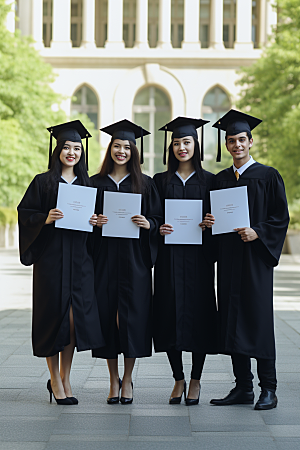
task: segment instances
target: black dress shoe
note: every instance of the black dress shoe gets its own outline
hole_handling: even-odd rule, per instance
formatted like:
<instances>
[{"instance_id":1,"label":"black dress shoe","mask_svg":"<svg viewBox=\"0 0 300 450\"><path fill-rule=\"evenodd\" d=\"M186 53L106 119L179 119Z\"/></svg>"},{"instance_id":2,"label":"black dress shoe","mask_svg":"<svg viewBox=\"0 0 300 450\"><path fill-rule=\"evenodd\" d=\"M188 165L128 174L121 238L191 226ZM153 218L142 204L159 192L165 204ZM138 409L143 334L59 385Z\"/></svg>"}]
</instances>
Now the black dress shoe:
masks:
<instances>
[{"instance_id":1,"label":"black dress shoe","mask_svg":"<svg viewBox=\"0 0 300 450\"><path fill-rule=\"evenodd\" d=\"M113 405L114 404L118 404L119 402L119 396L115 397L113 397L107 398L107 404ZM119 392L122 386L122 381L119 377Z\"/></svg>"},{"instance_id":2,"label":"black dress shoe","mask_svg":"<svg viewBox=\"0 0 300 450\"><path fill-rule=\"evenodd\" d=\"M73 405L73 402L68 398L67 397L63 399L56 399L56 398L52 390L51 382L50 378L47 383L47 388L49 392L50 396L50 403L52 403L52 395L56 401L57 404L60 405Z\"/></svg>"},{"instance_id":3,"label":"black dress shoe","mask_svg":"<svg viewBox=\"0 0 300 450\"><path fill-rule=\"evenodd\" d=\"M74 397L66 397L71 400L73 405L77 405L78 403L78 399Z\"/></svg>"},{"instance_id":4,"label":"black dress shoe","mask_svg":"<svg viewBox=\"0 0 300 450\"><path fill-rule=\"evenodd\" d=\"M130 404L133 402L133 396L132 398L128 398L124 397L121 396L120 400L121 404L125 405ZM131 381L132 391L133 389L133 384Z\"/></svg>"},{"instance_id":5,"label":"black dress shoe","mask_svg":"<svg viewBox=\"0 0 300 450\"><path fill-rule=\"evenodd\" d=\"M213 399L209 402L214 405L222 406L238 404L253 404L254 402L254 395L253 391L245 391L237 387L233 388L230 392L225 398L221 399Z\"/></svg>"},{"instance_id":6,"label":"black dress shoe","mask_svg":"<svg viewBox=\"0 0 300 450\"><path fill-rule=\"evenodd\" d=\"M175 398L170 397L169 402L169 404L180 404L181 402L182 394L184 394L184 398L186 402L186 381L184 381L183 391L180 397L173 397Z\"/></svg>"},{"instance_id":7,"label":"black dress shoe","mask_svg":"<svg viewBox=\"0 0 300 450\"><path fill-rule=\"evenodd\" d=\"M191 399L187 397L185 400L186 406L190 406L197 405L199 404L199 400L200 394L201 386L200 384L198 398L196 399Z\"/></svg>"},{"instance_id":8,"label":"black dress shoe","mask_svg":"<svg viewBox=\"0 0 300 450\"><path fill-rule=\"evenodd\" d=\"M278 401L277 397L275 393L267 389L263 388L260 395L259 399L255 405L254 409L257 410L267 410L271 409L276 408Z\"/></svg>"}]
</instances>

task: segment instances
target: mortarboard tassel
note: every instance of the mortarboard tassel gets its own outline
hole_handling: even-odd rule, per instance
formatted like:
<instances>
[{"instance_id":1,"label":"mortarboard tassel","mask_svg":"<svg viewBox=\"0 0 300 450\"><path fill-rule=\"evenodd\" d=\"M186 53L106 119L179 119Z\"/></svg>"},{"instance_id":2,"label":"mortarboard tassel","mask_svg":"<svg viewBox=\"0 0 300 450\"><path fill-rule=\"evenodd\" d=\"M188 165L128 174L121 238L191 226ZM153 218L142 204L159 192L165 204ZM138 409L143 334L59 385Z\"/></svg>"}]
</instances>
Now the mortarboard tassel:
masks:
<instances>
[{"instance_id":1,"label":"mortarboard tassel","mask_svg":"<svg viewBox=\"0 0 300 450\"><path fill-rule=\"evenodd\" d=\"M144 128L140 127L141 131L141 145L140 160L140 164L143 164L144 162L143 147L143 129Z\"/></svg>"},{"instance_id":2,"label":"mortarboard tassel","mask_svg":"<svg viewBox=\"0 0 300 450\"><path fill-rule=\"evenodd\" d=\"M52 154L52 135L53 131L51 128L50 135L49 150L48 168L49 169L51 168Z\"/></svg>"},{"instance_id":3,"label":"mortarboard tassel","mask_svg":"<svg viewBox=\"0 0 300 450\"><path fill-rule=\"evenodd\" d=\"M86 135L86 167L87 171L89 170L88 163L88 135Z\"/></svg>"},{"instance_id":4,"label":"mortarboard tassel","mask_svg":"<svg viewBox=\"0 0 300 450\"><path fill-rule=\"evenodd\" d=\"M201 135L201 161L205 160L204 159L204 126L202 126Z\"/></svg>"},{"instance_id":5,"label":"mortarboard tassel","mask_svg":"<svg viewBox=\"0 0 300 450\"><path fill-rule=\"evenodd\" d=\"M221 160L221 130L222 129L218 128L218 148L217 152L218 151L217 155L216 162L220 162Z\"/></svg>"},{"instance_id":6,"label":"mortarboard tassel","mask_svg":"<svg viewBox=\"0 0 300 450\"><path fill-rule=\"evenodd\" d=\"M167 125L165 128L164 144L164 151L163 160L163 164L166 165L166 159L167 143Z\"/></svg>"}]
</instances>

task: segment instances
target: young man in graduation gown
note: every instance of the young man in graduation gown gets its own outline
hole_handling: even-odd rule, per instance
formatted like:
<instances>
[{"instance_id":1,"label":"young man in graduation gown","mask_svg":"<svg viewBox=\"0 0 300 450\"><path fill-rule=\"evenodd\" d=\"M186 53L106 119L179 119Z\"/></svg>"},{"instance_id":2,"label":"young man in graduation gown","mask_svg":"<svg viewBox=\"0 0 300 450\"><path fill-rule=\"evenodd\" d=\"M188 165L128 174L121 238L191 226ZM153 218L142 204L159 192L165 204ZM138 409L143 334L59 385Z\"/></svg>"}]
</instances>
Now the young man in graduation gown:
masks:
<instances>
[{"instance_id":1,"label":"young man in graduation gown","mask_svg":"<svg viewBox=\"0 0 300 450\"><path fill-rule=\"evenodd\" d=\"M218 160L220 160L220 130L226 131L226 146L233 159L233 166L220 172L216 177L214 186L215 190L246 186L248 194L250 227L238 228L233 233L219 234L218 279L218 299L220 318L220 353L231 355L236 385L225 398L210 400L213 405L253 404L254 398L250 357L257 359L257 370L262 391L254 409L271 409L277 406L277 398L275 393L277 385L275 363L275 346L273 312L273 272L279 261L289 221L289 216L283 180L277 170L254 161L249 152L253 144L251 130L261 123L260 120L232 109L213 126L218 128L219 140ZM212 214L205 217L205 225L211 227L214 222Z\"/></svg>"}]
</instances>

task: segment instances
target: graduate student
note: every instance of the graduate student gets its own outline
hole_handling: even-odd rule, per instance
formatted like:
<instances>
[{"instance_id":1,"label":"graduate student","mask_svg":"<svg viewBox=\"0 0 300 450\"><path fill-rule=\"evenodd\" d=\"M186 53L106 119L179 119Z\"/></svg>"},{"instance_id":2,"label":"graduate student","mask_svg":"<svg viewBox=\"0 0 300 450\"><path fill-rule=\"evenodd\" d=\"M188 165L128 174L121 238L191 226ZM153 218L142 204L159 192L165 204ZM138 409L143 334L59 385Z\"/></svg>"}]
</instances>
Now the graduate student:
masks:
<instances>
[{"instance_id":1,"label":"graduate student","mask_svg":"<svg viewBox=\"0 0 300 450\"><path fill-rule=\"evenodd\" d=\"M203 245L183 244L164 244L164 236L173 233L173 223L163 223L160 227L160 242L158 256L155 268L154 311L154 344L156 352L166 351L172 370L175 384L169 400L170 404L180 404L183 392L186 399L186 405L195 405L199 403L200 387L200 378L207 353L217 353L217 313L214 286L214 272L212 239L209 232L203 234ZM168 151L168 171L154 175L154 180L158 189L163 210L165 209L165 199L176 199L203 200L203 213L210 211L209 192L214 175L202 169L197 130L208 122L201 119L195 119L184 117L178 117L160 129L173 132ZM186 383L183 370L182 351L192 352L192 368L188 394L186 398ZM164 153L164 163L166 163L166 143Z\"/></svg>"},{"instance_id":2,"label":"graduate student","mask_svg":"<svg viewBox=\"0 0 300 450\"><path fill-rule=\"evenodd\" d=\"M289 221L289 217L283 180L277 170L256 162L249 153L253 143L251 131L262 121L232 109L213 126L226 132L226 146L233 159L233 165L216 176L214 189L223 189L247 186L250 221L250 227L238 228L232 233L219 235L218 277L218 299L220 318L220 352L231 355L236 385L225 398L210 400L213 405L253 404L254 398L250 358L256 358L261 393L255 407L258 411L277 407L276 387L275 350L273 315L273 270L279 261ZM214 222L214 217L208 214L203 223L210 228Z\"/></svg>"},{"instance_id":3,"label":"graduate student","mask_svg":"<svg viewBox=\"0 0 300 450\"><path fill-rule=\"evenodd\" d=\"M99 323L97 306L94 290L94 279L92 258L88 253L86 245L88 233L55 227L55 222L62 218L64 212L56 208L57 196L59 183L90 186L82 140L91 136L79 120L48 128L50 134L49 161L49 171L38 175L32 181L18 207L20 256L22 264L28 266L33 264L33 305L32 338L33 352L35 356L46 358L51 378L46 385L52 402L52 392L58 405L68 405L77 404L78 400L73 396L70 381L70 372L75 345L79 352L105 345ZM52 155L52 136L57 139L57 145ZM97 216L93 215L90 220L91 225L97 225Z\"/></svg>"},{"instance_id":4,"label":"graduate student","mask_svg":"<svg viewBox=\"0 0 300 450\"><path fill-rule=\"evenodd\" d=\"M148 134L147 131L127 120L123 120L101 129L111 137L100 172L91 179L93 186L97 187L97 194L96 211L98 215L97 227L94 231L94 241L93 245L95 276L95 287L98 303L100 321L106 343L105 347L92 351L94 357L107 359L108 368L110 373L110 390L107 400L107 404L130 404L133 400L133 394L132 373L136 358L149 357L152 353L152 286L151 269L156 259L158 230L161 217L161 208L156 186L151 178L142 174L136 140ZM140 229L139 238L106 237L102 235L102 227L109 222L109 218L103 215L104 197L104 191L116 192L122 198L123 193L142 194L141 214L131 216L132 222ZM124 373L122 383L119 378L118 357L122 352L124 356ZM141 164L143 161L143 144L141 144ZM119 392L122 387L120 399Z\"/></svg>"}]
</instances>

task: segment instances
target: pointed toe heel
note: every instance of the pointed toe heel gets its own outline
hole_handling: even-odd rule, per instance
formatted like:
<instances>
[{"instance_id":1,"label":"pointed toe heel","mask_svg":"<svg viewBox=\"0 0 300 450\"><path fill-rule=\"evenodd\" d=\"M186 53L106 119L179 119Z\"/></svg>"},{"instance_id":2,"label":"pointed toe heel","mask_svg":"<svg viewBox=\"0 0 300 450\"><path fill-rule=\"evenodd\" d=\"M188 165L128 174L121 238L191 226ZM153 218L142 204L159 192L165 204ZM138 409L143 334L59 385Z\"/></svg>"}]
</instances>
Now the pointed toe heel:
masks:
<instances>
[{"instance_id":1,"label":"pointed toe heel","mask_svg":"<svg viewBox=\"0 0 300 450\"><path fill-rule=\"evenodd\" d=\"M182 395L183 393L184 395L184 399L186 402L186 381L184 381L184 384L183 391L180 397L170 397L169 402L169 404L175 405L173 404L179 404L181 403Z\"/></svg>"},{"instance_id":2,"label":"pointed toe heel","mask_svg":"<svg viewBox=\"0 0 300 450\"><path fill-rule=\"evenodd\" d=\"M50 397L50 403L52 403L52 396L53 396L58 406L59 405L70 405L77 404L72 402L71 398L67 398L67 397L63 399L56 399L52 389L51 382L50 378L47 383L47 390L49 391ZM77 402L78 404L78 400L74 398Z\"/></svg>"},{"instance_id":3,"label":"pointed toe heel","mask_svg":"<svg viewBox=\"0 0 300 450\"><path fill-rule=\"evenodd\" d=\"M108 397L107 400L107 404L112 405L118 404L120 400L119 397L119 396L115 397ZM122 385L122 381L119 377L119 392L121 389Z\"/></svg>"},{"instance_id":4,"label":"pointed toe heel","mask_svg":"<svg viewBox=\"0 0 300 450\"><path fill-rule=\"evenodd\" d=\"M125 405L132 404L133 400L133 395L132 398L121 397L120 400L121 404ZM133 392L133 384L131 381L132 390Z\"/></svg>"}]
</instances>

